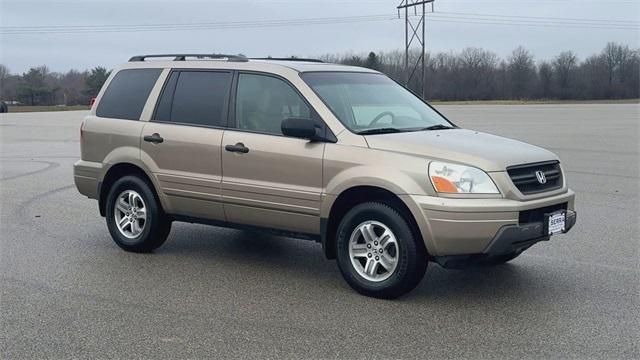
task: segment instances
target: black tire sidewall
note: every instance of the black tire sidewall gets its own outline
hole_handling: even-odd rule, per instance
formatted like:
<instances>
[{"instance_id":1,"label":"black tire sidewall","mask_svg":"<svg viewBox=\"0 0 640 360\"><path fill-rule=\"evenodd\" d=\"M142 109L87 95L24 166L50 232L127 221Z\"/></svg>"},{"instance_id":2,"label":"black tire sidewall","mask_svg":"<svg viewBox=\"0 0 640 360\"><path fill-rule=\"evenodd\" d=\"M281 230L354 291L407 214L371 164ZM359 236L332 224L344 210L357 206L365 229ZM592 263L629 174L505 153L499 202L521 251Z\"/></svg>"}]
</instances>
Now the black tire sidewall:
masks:
<instances>
[{"instance_id":1,"label":"black tire sidewall","mask_svg":"<svg viewBox=\"0 0 640 360\"><path fill-rule=\"evenodd\" d=\"M346 281L357 291L369 296L385 298L391 298L399 296L413 289L422 278L426 269L427 260L423 245L416 242L419 238L414 234L408 222L397 210L386 204L374 202L357 205L346 214L338 227L337 234L337 259L340 270ZM354 268L349 257L349 243L351 235L356 226L369 220L378 221L389 227L396 237L399 247L399 262L393 275L383 281L375 282L367 280L360 276Z\"/></svg>"},{"instance_id":2,"label":"black tire sidewall","mask_svg":"<svg viewBox=\"0 0 640 360\"><path fill-rule=\"evenodd\" d=\"M111 188L107 197L106 212L106 219L108 228L111 235L116 244L127 251L140 252L148 252L156 248L162 244L168 234L166 227L170 225L162 211L150 186L143 180L135 176L125 176L116 181ZM142 233L137 237L133 239L129 239L120 232L116 224L114 213L115 203L119 194L127 190L132 190L137 192L142 198L145 204L147 211L147 219Z\"/></svg>"}]
</instances>

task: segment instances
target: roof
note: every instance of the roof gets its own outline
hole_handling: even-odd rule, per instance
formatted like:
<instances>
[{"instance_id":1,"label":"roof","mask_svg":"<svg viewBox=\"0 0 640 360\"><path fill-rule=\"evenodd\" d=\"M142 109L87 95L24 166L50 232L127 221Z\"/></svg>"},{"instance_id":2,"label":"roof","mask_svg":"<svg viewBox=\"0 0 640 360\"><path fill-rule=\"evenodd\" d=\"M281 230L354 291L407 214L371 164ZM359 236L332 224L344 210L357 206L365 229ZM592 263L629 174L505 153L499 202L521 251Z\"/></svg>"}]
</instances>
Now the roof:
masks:
<instances>
[{"instance_id":1,"label":"roof","mask_svg":"<svg viewBox=\"0 0 640 360\"><path fill-rule=\"evenodd\" d=\"M367 68L331 63L314 62L296 61L279 61L266 59L264 60L248 60L251 62L259 62L288 67L295 70L299 72L324 71L340 71L373 72L377 72Z\"/></svg>"},{"instance_id":2,"label":"roof","mask_svg":"<svg viewBox=\"0 0 640 360\"><path fill-rule=\"evenodd\" d=\"M271 72L275 70L291 70L299 72L334 71L357 72L366 72L377 73L377 71L366 68L330 63L325 63L319 60L307 59L294 60L271 58L251 59L240 55L204 54L171 54L167 55L145 55L135 56L130 59L128 63L124 64L122 68L197 68L236 69L261 71L260 70ZM147 60L152 58L157 60Z\"/></svg>"}]
</instances>

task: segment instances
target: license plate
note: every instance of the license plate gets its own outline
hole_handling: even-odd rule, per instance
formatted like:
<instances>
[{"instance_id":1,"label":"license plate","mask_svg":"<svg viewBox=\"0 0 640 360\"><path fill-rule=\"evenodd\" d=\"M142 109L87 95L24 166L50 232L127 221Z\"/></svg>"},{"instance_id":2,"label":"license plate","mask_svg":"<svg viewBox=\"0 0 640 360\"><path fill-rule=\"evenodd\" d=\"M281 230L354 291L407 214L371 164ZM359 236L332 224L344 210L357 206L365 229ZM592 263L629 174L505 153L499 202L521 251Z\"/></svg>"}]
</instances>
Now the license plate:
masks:
<instances>
[{"instance_id":1,"label":"license plate","mask_svg":"<svg viewBox=\"0 0 640 360\"><path fill-rule=\"evenodd\" d=\"M557 233L561 233L565 231L566 213L564 212L559 212L557 213L553 213L548 215L548 223L547 227L548 231L548 235L552 235Z\"/></svg>"}]
</instances>

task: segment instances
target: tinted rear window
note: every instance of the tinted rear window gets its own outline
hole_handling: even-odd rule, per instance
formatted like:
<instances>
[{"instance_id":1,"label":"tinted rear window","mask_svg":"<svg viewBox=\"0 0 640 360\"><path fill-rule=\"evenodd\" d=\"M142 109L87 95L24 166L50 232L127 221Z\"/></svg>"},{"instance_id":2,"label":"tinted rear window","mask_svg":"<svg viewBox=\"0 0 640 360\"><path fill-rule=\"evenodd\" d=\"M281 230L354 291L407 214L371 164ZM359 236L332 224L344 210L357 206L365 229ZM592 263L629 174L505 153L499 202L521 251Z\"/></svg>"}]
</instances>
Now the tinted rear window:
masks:
<instances>
[{"instance_id":1,"label":"tinted rear window","mask_svg":"<svg viewBox=\"0 0 640 360\"><path fill-rule=\"evenodd\" d=\"M180 72L172 72L170 76L165 85L165 87L159 101L158 102L154 119L165 122L171 122L171 111L173 99L173 95Z\"/></svg>"},{"instance_id":2,"label":"tinted rear window","mask_svg":"<svg viewBox=\"0 0 640 360\"><path fill-rule=\"evenodd\" d=\"M160 69L129 69L119 71L110 83L98 105L96 112L97 116L102 117L135 120L139 120L141 114L148 97L152 89L162 70Z\"/></svg>"},{"instance_id":3,"label":"tinted rear window","mask_svg":"<svg viewBox=\"0 0 640 360\"><path fill-rule=\"evenodd\" d=\"M226 126L226 112L232 77L230 72L201 71L179 71L171 74L158 105L154 119L161 121L207 126Z\"/></svg>"}]
</instances>

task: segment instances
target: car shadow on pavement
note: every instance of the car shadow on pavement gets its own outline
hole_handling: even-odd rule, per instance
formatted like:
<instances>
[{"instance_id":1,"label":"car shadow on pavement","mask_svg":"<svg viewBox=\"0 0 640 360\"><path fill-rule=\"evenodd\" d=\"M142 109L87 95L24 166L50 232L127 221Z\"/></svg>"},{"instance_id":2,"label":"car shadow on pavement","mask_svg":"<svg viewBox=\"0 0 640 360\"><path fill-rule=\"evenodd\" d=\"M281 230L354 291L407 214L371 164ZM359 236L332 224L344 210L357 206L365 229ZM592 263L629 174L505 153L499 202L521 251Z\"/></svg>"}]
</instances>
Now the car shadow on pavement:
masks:
<instances>
[{"instance_id":1,"label":"car shadow on pavement","mask_svg":"<svg viewBox=\"0 0 640 360\"><path fill-rule=\"evenodd\" d=\"M515 264L507 264L491 267L471 267L459 270L455 269L445 269L434 263L429 263L426 275L422 282L413 293L413 297L434 299L443 298L455 298L461 296L472 296L476 298L510 296L520 291L531 278L525 269Z\"/></svg>"},{"instance_id":2,"label":"car shadow on pavement","mask_svg":"<svg viewBox=\"0 0 640 360\"><path fill-rule=\"evenodd\" d=\"M249 271L255 274L256 269L278 269L278 273L289 272L299 275L308 273L312 276L341 279L335 262L325 259L320 244L310 240L293 239L259 232L221 228L208 226L187 225L174 228L166 244L155 252L159 254L187 257L201 261L217 261L224 264L229 262L240 263Z\"/></svg>"},{"instance_id":3,"label":"car shadow on pavement","mask_svg":"<svg viewBox=\"0 0 640 360\"><path fill-rule=\"evenodd\" d=\"M219 265L234 264L233 268L245 269L255 277L257 271L261 271L265 281L272 281L276 278L281 282L286 282L288 276L312 284L322 284L339 292L348 292L352 291L344 282L334 261L325 259L320 245L312 241L293 239L262 233L227 229L205 226L201 227L189 225L177 227L173 230L168 243L156 253L174 256L186 257L207 263L215 260ZM471 299L476 301L495 300L502 298L516 299L522 297L529 299L541 297L555 297L554 291L563 292L562 286L549 284L554 274L532 263L535 259L524 256L509 263L493 267L472 267L462 270L445 269L434 263L429 263L425 278L416 289L400 299L407 302L422 301L450 301L462 298L467 302Z\"/></svg>"}]
</instances>

